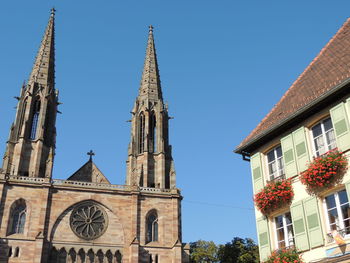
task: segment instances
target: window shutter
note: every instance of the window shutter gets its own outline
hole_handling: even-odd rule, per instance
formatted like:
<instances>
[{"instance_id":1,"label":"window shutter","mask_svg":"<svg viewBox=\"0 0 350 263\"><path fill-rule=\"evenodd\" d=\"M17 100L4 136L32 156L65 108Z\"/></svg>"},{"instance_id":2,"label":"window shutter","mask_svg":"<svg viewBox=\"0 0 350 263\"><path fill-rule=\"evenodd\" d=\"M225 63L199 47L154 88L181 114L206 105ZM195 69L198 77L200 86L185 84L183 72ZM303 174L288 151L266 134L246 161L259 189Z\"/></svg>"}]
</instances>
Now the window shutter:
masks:
<instances>
[{"instance_id":1,"label":"window shutter","mask_svg":"<svg viewBox=\"0 0 350 263\"><path fill-rule=\"evenodd\" d=\"M299 173L300 172L305 171L307 168L307 164L310 160L309 153L306 140L305 131L305 129L306 128L302 127L297 130L293 132L293 140L295 148L296 158Z\"/></svg>"},{"instance_id":2,"label":"window shutter","mask_svg":"<svg viewBox=\"0 0 350 263\"><path fill-rule=\"evenodd\" d=\"M268 220L266 217L262 217L258 219L257 220L257 226L258 238L259 248L260 260L263 261L267 259L271 252L270 244L269 231L268 224Z\"/></svg>"},{"instance_id":3,"label":"window shutter","mask_svg":"<svg viewBox=\"0 0 350 263\"><path fill-rule=\"evenodd\" d=\"M262 166L261 159L261 153L259 152L252 156L250 160L252 177L253 179L253 187L254 193L256 193L261 190L264 186L264 179Z\"/></svg>"},{"instance_id":4,"label":"window shutter","mask_svg":"<svg viewBox=\"0 0 350 263\"><path fill-rule=\"evenodd\" d=\"M281 145L283 154L283 158L285 170L286 178L289 178L295 175L297 175L298 171L297 172L297 167L295 159L295 155L294 151L292 134L289 134L289 135L281 139Z\"/></svg>"},{"instance_id":5,"label":"window shutter","mask_svg":"<svg viewBox=\"0 0 350 263\"><path fill-rule=\"evenodd\" d=\"M310 244L311 248L313 248L324 244L323 232L321 227L319 214L318 207L318 203L316 197L312 197L305 200L304 201L304 206L305 210L306 220L308 231Z\"/></svg>"},{"instance_id":6,"label":"window shutter","mask_svg":"<svg viewBox=\"0 0 350 263\"><path fill-rule=\"evenodd\" d=\"M337 146L341 151L345 151L349 149L350 147L350 139L349 120L346 111L344 103L341 103L331 109L330 112L331 117L336 137L337 145ZM348 108L350 103L348 98L347 102Z\"/></svg>"},{"instance_id":7,"label":"window shutter","mask_svg":"<svg viewBox=\"0 0 350 263\"><path fill-rule=\"evenodd\" d=\"M304 212L303 205L304 204L300 201L293 204L292 205L290 209L291 213L293 226L295 243L297 250L304 251L309 249L309 244L308 235L306 230L306 226Z\"/></svg>"}]
</instances>

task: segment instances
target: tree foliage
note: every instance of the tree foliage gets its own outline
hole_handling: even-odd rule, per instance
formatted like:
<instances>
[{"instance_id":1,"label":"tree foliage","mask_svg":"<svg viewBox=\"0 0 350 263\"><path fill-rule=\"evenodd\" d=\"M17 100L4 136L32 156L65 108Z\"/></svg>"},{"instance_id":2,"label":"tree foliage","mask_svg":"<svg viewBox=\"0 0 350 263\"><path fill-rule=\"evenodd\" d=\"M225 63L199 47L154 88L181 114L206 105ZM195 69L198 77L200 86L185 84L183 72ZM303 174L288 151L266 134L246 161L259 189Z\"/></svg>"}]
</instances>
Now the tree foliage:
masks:
<instances>
[{"instance_id":1,"label":"tree foliage","mask_svg":"<svg viewBox=\"0 0 350 263\"><path fill-rule=\"evenodd\" d=\"M236 236L232 241L227 243L224 245L220 245L218 251L218 257L221 263L255 263L259 262L259 256L258 247L251 238L247 238L243 239Z\"/></svg>"},{"instance_id":2,"label":"tree foliage","mask_svg":"<svg viewBox=\"0 0 350 263\"><path fill-rule=\"evenodd\" d=\"M193 263L210 263L219 262L217 256L218 248L214 242L210 241L198 240L198 241L190 243L190 262Z\"/></svg>"},{"instance_id":3,"label":"tree foliage","mask_svg":"<svg viewBox=\"0 0 350 263\"><path fill-rule=\"evenodd\" d=\"M195 242L190 243L190 263L214 263L218 262L223 263L259 263L259 256L258 247L251 238L247 238L243 239L236 236L232 241L227 243L224 245L216 245L213 241L209 241L199 240Z\"/></svg>"}]
</instances>

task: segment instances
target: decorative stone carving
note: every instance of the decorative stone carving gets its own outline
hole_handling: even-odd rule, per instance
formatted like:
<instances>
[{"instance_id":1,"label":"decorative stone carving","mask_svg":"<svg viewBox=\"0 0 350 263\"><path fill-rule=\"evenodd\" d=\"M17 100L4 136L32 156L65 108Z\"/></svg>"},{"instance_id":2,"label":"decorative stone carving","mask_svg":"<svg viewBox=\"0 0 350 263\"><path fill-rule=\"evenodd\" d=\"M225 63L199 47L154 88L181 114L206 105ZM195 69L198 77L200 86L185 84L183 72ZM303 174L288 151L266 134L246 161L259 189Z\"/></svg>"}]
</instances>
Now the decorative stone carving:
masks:
<instances>
[{"instance_id":1,"label":"decorative stone carving","mask_svg":"<svg viewBox=\"0 0 350 263\"><path fill-rule=\"evenodd\" d=\"M78 205L74 208L71 214L70 219L70 226L73 232L79 237L86 240L91 240L95 239L99 237L106 231L108 224L108 217L105 211L101 206L96 203L89 201L90 202L85 202Z\"/></svg>"}]
</instances>

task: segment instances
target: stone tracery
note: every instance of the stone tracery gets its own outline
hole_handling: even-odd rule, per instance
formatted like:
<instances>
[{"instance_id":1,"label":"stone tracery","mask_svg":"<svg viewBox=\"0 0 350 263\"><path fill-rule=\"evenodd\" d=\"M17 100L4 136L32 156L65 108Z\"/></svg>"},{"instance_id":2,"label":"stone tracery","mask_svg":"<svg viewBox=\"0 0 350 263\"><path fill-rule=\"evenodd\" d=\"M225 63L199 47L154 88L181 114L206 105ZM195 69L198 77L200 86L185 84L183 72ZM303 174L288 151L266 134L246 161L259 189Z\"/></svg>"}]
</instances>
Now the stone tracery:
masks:
<instances>
[{"instance_id":1,"label":"stone tracery","mask_svg":"<svg viewBox=\"0 0 350 263\"><path fill-rule=\"evenodd\" d=\"M90 240L95 239L101 236L106 230L108 223L108 218L106 213L104 209L99 205L93 202L84 202L73 209L70 218L70 225L72 230L77 236L86 240Z\"/></svg>"}]
</instances>

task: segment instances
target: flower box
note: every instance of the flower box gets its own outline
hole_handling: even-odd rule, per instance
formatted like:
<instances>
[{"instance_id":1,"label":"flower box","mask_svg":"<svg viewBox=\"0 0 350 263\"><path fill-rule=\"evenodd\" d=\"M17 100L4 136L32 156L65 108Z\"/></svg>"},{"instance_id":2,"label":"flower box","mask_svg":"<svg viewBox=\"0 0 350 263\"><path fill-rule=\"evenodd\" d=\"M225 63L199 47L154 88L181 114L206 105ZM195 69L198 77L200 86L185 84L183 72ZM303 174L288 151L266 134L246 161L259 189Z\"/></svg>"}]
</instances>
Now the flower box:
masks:
<instances>
[{"instance_id":1,"label":"flower box","mask_svg":"<svg viewBox=\"0 0 350 263\"><path fill-rule=\"evenodd\" d=\"M290 204L293 198L294 194L291 181L290 179L284 179L286 180L274 181L270 182L259 192L254 196L254 200L256 207L260 210L262 214L267 215L276 210L282 207Z\"/></svg>"},{"instance_id":2,"label":"flower box","mask_svg":"<svg viewBox=\"0 0 350 263\"><path fill-rule=\"evenodd\" d=\"M302 263L304 262L298 252L294 249L280 249L275 251L274 251L264 263Z\"/></svg>"},{"instance_id":3,"label":"flower box","mask_svg":"<svg viewBox=\"0 0 350 263\"><path fill-rule=\"evenodd\" d=\"M345 154L336 149L330 151L325 154L318 157L308 164L308 169L301 173L300 179L303 184L307 186L307 191L312 194L316 194L341 182L342 179L347 169L348 161Z\"/></svg>"}]
</instances>

